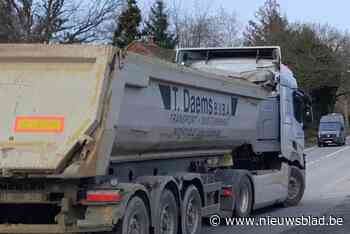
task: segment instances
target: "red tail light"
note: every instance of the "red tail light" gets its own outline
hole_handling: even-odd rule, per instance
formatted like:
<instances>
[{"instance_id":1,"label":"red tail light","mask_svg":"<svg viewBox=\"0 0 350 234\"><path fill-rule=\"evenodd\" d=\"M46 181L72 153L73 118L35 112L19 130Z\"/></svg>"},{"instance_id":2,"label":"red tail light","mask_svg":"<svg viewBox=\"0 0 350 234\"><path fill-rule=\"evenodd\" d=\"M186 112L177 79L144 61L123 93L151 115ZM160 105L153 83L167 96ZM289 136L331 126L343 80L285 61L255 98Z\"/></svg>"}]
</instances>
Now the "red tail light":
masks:
<instances>
[{"instance_id":1,"label":"red tail light","mask_svg":"<svg viewBox=\"0 0 350 234\"><path fill-rule=\"evenodd\" d=\"M120 191L90 191L87 193L86 200L88 202L120 202L122 199L122 195L118 192Z\"/></svg>"},{"instance_id":2,"label":"red tail light","mask_svg":"<svg viewBox=\"0 0 350 234\"><path fill-rule=\"evenodd\" d=\"M232 197L233 195L233 193L232 188L223 188L223 197Z\"/></svg>"}]
</instances>

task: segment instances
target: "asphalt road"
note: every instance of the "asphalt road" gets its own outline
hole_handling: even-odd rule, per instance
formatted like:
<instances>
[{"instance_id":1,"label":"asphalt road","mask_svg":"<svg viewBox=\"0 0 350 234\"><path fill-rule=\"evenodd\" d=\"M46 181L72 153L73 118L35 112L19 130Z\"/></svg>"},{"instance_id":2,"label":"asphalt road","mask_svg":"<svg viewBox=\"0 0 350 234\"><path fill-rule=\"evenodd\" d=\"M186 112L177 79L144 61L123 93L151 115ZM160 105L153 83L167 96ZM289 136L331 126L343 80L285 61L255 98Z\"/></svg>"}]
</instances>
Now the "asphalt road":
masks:
<instances>
[{"instance_id":1,"label":"asphalt road","mask_svg":"<svg viewBox=\"0 0 350 234\"><path fill-rule=\"evenodd\" d=\"M285 234L324 233L329 233L346 234L350 233L350 141L347 145L342 147L326 147L322 148L314 147L306 150L307 157L306 184L306 190L302 201L298 206L286 208L276 206L256 211L253 213L253 217L296 217L307 216L320 217L325 216L326 220L331 216L335 218L341 218L343 222L342 225L328 226L322 226L318 225L312 226L281 225L273 226L253 226L243 225L211 227L204 225L202 232L204 234L211 234L216 233L225 234L248 233L256 234L273 233L277 234L281 233Z\"/></svg>"}]
</instances>

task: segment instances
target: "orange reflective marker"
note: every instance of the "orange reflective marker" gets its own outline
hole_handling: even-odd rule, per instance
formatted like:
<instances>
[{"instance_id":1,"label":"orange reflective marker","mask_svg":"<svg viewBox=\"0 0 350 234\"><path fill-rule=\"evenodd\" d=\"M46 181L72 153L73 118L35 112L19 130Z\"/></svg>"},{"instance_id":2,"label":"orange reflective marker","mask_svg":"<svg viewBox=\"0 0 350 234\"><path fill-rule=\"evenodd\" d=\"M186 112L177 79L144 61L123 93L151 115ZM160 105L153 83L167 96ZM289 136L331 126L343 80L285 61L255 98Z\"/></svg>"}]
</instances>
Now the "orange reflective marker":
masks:
<instances>
[{"instance_id":1,"label":"orange reflective marker","mask_svg":"<svg viewBox=\"0 0 350 234\"><path fill-rule=\"evenodd\" d=\"M29 132L48 133L60 133L64 131L64 117L60 116L17 116L16 119L14 132Z\"/></svg>"}]
</instances>

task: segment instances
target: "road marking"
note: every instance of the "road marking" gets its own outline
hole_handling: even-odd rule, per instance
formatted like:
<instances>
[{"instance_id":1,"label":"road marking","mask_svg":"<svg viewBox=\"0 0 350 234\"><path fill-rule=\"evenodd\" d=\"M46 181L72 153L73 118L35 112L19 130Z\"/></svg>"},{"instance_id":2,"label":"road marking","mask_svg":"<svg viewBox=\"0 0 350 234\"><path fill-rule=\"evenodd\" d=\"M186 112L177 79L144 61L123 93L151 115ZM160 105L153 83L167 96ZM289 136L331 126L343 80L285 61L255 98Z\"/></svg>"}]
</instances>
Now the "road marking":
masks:
<instances>
[{"instance_id":1,"label":"road marking","mask_svg":"<svg viewBox=\"0 0 350 234\"><path fill-rule=\"evenodd\" d=\"M323 157L317 160L305 163L308 165L312 165L326 159L333 157L339 153L340 153L346 150L350 149L350 146L343 148L338 150Z\"/></svg>"}]
</instances>

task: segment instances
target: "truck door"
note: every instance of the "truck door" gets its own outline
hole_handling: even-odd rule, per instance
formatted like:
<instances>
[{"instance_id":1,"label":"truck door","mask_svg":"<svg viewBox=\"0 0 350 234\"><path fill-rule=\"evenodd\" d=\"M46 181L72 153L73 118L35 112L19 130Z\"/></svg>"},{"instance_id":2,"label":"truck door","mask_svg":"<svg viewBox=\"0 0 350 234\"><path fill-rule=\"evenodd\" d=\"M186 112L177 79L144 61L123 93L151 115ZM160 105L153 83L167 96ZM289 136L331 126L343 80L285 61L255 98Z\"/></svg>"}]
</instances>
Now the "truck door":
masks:
<instances>
[{"instance_id":1,"label":"truck door","mask_svg":"<svg viewBox=\"0 0 350 234\"><path fill-rule=\"evenodd\" d=\"M304 151L305 140L304 129L304 122L305 116L304 118L305 109L304 98L304 94L298 90L294 90L292 94L293 96L293 109L294 119L293 128L294 132L295 140L297 144L297 148L296 151L299 156L302 156ZM302 159L300 162L303 161Z\"/></svg>"},{"instance_id":2,"label":"truck door","mask_svg":"<svg viewBox=\"0 0 350 234\"><path fill-rule=\"evenodd\" d=\"M291 161L299 161L302 166L304 163L303 157L304 143L304 132L303 128L304 110L304 104L303 94L296 89L281 85L280 87L281 103L280 101L281 117L281 150L283 156Z\"/></svg>"}]
</instances>

